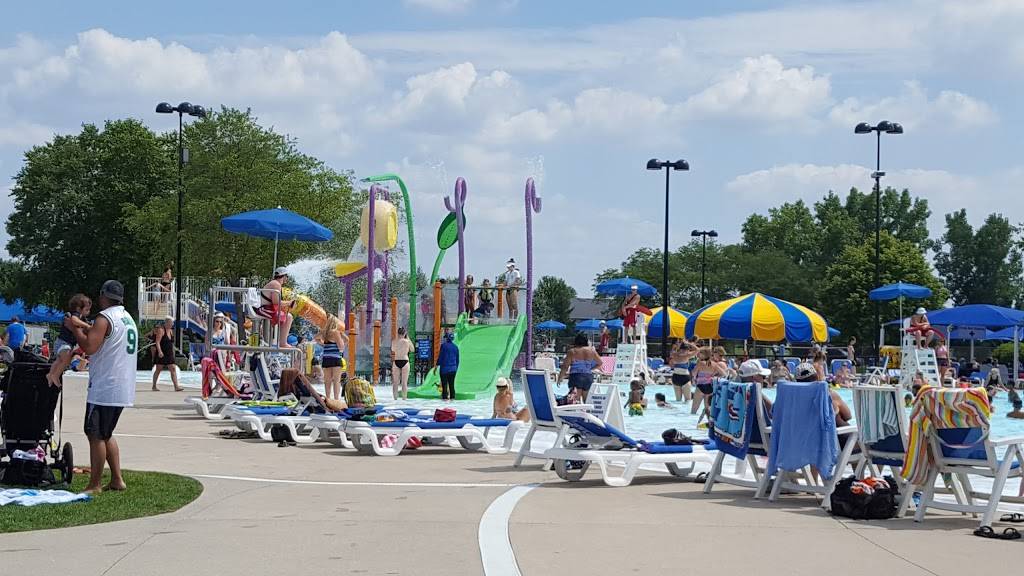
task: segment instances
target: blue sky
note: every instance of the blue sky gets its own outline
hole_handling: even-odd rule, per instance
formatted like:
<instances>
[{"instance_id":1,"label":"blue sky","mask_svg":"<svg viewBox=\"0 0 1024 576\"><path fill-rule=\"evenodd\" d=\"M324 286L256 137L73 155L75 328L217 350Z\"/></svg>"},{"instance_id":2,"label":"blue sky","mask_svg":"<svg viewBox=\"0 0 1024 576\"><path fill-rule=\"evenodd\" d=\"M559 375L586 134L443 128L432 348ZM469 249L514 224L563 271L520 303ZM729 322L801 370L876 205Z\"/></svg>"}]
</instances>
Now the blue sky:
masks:
<instances>
[{"instance_id":1,"label":"blue sky","mask_svg":"<svg viewBox=\"0 0 1024 576\"><path fill-rule=\"evenodd\" d=\"M857 121L900 120L907 134L882 141L886 184L908 188L931 202L933 234L941 231L943 214L965 206L974 222L997 210L1016 222L1024 220L1019 183L1024 174L1016 132L1023 118L1017 100L1024 76L1024 3L1005 0L850 2L539 2L523 0L411 0L331 2L215 2L189 16L137 2L11 4L0 22L0 216L11 210L6 194L26 148L86 123L122 116L138 117L160 131L173 123L151 111L161 99L250 108L263 121L299 139L300 148L358 176L394 169L412 188L423 260L454 180L459 175L469 182L467 242L468 268L478 276L495 274L508 257L524 258L523 185L527 176L538 176L545 209L535 219L537 273L561 275L585 293L594 275L643 245L660 246L664 180L643 169L648 157L688 159L692 172L673 177L672 244L684 243L691 228L717 228L725 241L736 241L745 216L800 197L811 202L830 189L867 188L874 157L873 140L852 132Z\"/></svg>"}]
</instances>

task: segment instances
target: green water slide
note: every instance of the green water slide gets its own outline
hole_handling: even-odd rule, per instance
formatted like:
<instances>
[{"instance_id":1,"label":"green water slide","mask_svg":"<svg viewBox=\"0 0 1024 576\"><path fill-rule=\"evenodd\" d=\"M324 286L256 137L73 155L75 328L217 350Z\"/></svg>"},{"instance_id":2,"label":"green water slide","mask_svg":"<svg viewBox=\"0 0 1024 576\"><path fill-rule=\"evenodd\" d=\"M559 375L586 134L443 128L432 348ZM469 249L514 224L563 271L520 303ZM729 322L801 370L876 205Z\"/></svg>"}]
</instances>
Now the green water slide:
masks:
<instances>
[{"instance_id":1,"label":"green water slide","mask_svg":"<svg viewBox=\"0 0 1024 576\"><path fill-rule=\"evenodd\" d=\"M485 324L469 324L466 314L461 314L456 324L454 342L459 349L460 363L455 382L456 399L462 400L493 396L498 376L510 376L514 360L518 355L522 346L526 329L526 315L521 315L514 324L491 325ZM428 374L423 385L409 390L409 397L439 399L439 375L435 366Z\"/></svg>"}]
</instances>

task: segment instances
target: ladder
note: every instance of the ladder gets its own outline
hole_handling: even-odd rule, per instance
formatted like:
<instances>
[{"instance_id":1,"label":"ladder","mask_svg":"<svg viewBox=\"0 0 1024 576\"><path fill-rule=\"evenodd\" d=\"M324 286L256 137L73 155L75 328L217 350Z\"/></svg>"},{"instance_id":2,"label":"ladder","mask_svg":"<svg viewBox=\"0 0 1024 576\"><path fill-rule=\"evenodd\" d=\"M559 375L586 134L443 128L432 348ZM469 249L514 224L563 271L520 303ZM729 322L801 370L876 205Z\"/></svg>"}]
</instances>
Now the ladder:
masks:
<instances>
[{"instance_id":1,"label":"ladder","mask_svg":"<svg viewBox=\"0 0 1024 576\"><path fill-rule=\"evenodd\" d=\"M646 316L639 312L635 312L637 318L634 333L634 343L626 342L626 333L624 328L622 332L622 342L617 345L615 363L612 379L613 384L627 386L642 373L646 376L648 385L653 384L654 380L647 363Z\"/></svg>"},{"instance_id":2,"label":"ladder","mask_svg":"<svg viewBox=\"0 0 1024 576\"><path fill-rule=\"evenodd\" d=\"M942 386L939 375L939 369L933 348L919 349L916 345L914 335L904 333L902 342L900 374L900 384L906 389L911 389L915 374L920 371L927 383L936 386Z\"/></svg>"}]
</instances>

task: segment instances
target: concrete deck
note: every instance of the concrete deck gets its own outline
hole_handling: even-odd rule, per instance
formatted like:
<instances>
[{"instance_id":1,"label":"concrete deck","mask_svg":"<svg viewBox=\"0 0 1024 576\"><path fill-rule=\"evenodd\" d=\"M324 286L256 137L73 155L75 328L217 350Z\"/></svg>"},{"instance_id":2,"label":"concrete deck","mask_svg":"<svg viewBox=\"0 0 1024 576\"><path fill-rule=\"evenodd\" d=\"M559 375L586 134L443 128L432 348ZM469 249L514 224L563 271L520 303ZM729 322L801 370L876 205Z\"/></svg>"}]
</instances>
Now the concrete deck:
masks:
<instances>
[{"instance_id":1,"label":"concrete deck","mask_svg":"<svg viewBox=\"0 0 1024 576\"><path fill-rule=\"evenodd\" d=\"M185 393L150 392L140 385L136 407L126 411L117 430L125 468L168 471L198 477L206 488L199 499L174 514L70 529L0 535L0 574L144 575L330 573L334 574L477 575L485 573L480 541L503 543L503 535L480 527L483 514L494 501L517 485L539 484L516 504L508 522L509 539L521 574L722 574L963 575L995 573L1015 566L1024 541L990 541L970 535L978 521L957 515L935 514L919 525L909 518L879 522L840 521L825 514L812 497L786 496L778 504L753 500L749 491L718 485L713 495L704 497L698 484L670 480L667 476L647 472L628 488L609 488L592 475L582 483L568 484L537 466L512 468L513 457L466 453L459 449L429 447L393 458L363 456L326 444L282 448L257 440L231 440L218 437L218 431L231 424L203 421L182 402ZM87 459L87 443L80 430L84 390L68 385L64 431L81 460ZM516 574L515 565L493 560L487 567L486 574Z\"/></svg>"}]
</instances>

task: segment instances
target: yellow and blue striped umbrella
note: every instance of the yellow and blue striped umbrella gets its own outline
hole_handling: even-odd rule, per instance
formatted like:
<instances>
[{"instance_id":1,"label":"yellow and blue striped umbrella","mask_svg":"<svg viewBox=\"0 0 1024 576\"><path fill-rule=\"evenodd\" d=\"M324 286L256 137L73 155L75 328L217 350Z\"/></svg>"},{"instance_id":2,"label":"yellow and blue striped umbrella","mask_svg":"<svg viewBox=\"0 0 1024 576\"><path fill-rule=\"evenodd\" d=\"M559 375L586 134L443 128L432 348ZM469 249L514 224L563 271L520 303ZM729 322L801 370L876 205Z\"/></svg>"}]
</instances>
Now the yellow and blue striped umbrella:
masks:
<instances>
[{"instance_id":1,"label":"yellow and blue striped umbrella","mask_svg":"<svg viewBox=\"0 0 1024 576\"><path fill-rule=\"evenodd\" d=\"M749 339L772 342L786 340L792 342L825 342L828 338L828 325L822 316L806 307L758 293L751 293L742 296L708 305L694 312L686 321L685 333L688 338L717 339Z\"/></svg>"},{"instance_id":2,"label":"yellow and blue striped umbrella","mask_svg":"<svg viewBox=\"0 0 1024 576\"><path fill-rule=\"evenodd\" d=\"M687 312L678 310L670 307L669 310L669 338L682 338L685 330L686 319L690 314ZM664 317L662 313L662 307L651 308L650 317L648 321L647 330L649 337L660 337L663 329Z\"/></svg>"}]
</instances>

